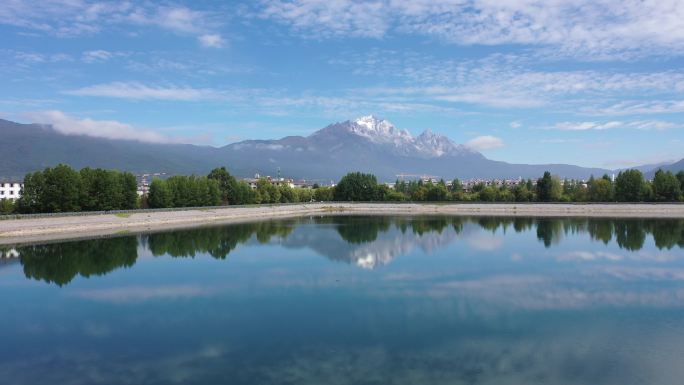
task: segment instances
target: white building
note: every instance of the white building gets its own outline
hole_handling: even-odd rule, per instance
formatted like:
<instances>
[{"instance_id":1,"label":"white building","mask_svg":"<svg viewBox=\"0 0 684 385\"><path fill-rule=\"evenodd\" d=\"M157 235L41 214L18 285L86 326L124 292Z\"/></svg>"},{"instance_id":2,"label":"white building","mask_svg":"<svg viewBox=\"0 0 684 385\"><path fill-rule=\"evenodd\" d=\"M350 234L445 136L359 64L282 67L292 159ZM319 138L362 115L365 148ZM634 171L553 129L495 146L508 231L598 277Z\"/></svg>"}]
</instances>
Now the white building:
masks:
<instances>
[{"instance_id":1,"label":"white building","mask_svg":"<svg viewBox=\"0 0 684 385\"><path fill-rule=\"evenodd\" d=\"M282 185L286 185L291 188L295 188L295 184L294 180L285 178L273 178L270 176L262 177L256 173L254 178L246 178L242 180L247 183L253 190L257 188L257 185L260 179L264 179L269 183L273 185L278 187Z\"/></svg>"},{"instance_id":2,"label":"white building","mask_svg":"<svg viewBox=\"0 0 684 385\"><path fill-rule=\"evenodd\" d=\"M19 252L15 249L14 248L10 249L4 249L0 248L0 259L4 259L17 258L20 256Z\"/></svg>"},{"instance_id":3,"label":"white building","mask_svg":"<svg viewBox=\"0 0 684 385\"><path fill-rule=\"evenodd\" d=\"M0 181L0 199L7 199L14 200L18 199L21 195L21 190L23 187L23 182L14 182Z\"/></svg>"}]
</instances>

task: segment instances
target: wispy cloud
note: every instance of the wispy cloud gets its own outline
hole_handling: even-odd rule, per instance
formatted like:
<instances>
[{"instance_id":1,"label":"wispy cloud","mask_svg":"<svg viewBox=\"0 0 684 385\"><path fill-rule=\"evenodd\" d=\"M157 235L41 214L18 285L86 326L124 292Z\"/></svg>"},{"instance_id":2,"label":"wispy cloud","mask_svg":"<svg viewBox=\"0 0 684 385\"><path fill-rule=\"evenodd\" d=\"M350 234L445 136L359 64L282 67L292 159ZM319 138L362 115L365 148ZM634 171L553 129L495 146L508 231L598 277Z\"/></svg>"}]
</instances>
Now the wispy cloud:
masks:
<instances>
[{"instance_id":1,"label":"wispy cloud","mask_svg":"<svg viewBox=\"0 0 684 385\"><path fill-rule=\"evenodd\" d=\"M306 36L315 38L346 37L364 37L379 38L385 35L390 26L391 21L386 13L389 5L382 1L368 1L364 2L352 1L327 1L323 0L303 1L277 1L262 1L258 12L261 17L275 19L290 26L293 30Z\"/></svg>"},{"instance_id":2,"label":"wispy cloud","mask_svg":"<svg viewBox=\"0 0 684 385\"><path fill-rule=\"evenodd\" d=\"M663 130L680 128L684 127L684 124L658 120L642 120L638 121L631 121L627 122L619 121L597 122L593 121L575 122L558 122L551 128L559 130L577 131L596 130L606 130L618 128L630 128L640 130Z\"/></svg>"},{"instance_id":3,"label":"wispy cloud","mask_svg":"<svg viewBox=\"0 0 684 385\"><path fill-rule=\"evenodd\" d=\"M220 92L210 89L206 89L176 86L172 85L168 86L152 86L137 82L114 82L94 85L72 90L65 91L64 93L69 95L84 96L95 96L137 100L161 100L184 101L192 101L216 99L221 97Z\"/></svg>"},{"instance_id":4,"label":"wispy cloud","mask_svg":"<svg viewBox=\"0 0 684 385\"><path fill-rule=\"evenodd\" d=\"M116 303L133 303L157 300L166 300L184 298L193 298L212 294L214 291L203 286L189 285L175 285L173 286L133 286L119 287L104 289L95 289L84 291L76 291L72 293L73 296L84 299L98 301Z\"/></svg>"},{"instance_id":5,"label":"wispy cloud","mask_svg":"<svg viewBox=\"0 0 684 385\"><path fill-rule=\"evenodd\" d=\"M198 39L202 46L215 48L219 48L224 46L225 42L221 36L217 34L205 34L198 37Z\"/></svg>"},{"instance_id":6,"label":"wispy cloud","mask_svg":"<svg viewBox=\"0 0 684 385\"><path fill-rule=\"evenodd\" d=\"M502 139L494 136L488 135L479 136L469 140L466 144L468 147L478 151L496 149L504 146L504 143Z\"/></svg>"},{"instance_id":7,"label":"wispy cloud","mask_svg":"<svg viewBox=\"0 0 684 385\"><path fill-rule=\"evenodd\" d=\"M117 52L113 52L105 50L89 50L91 51L86 51L82 53L82 61L86 63L101 63L106 62L115 57L120 56L124 56L126 53Z\"/></svg>"},{"instance_id":8,"label":"wispy cloud","mask_svg":"<svg viewBox=\"0 0 684 385\"><path fill-rule=\"evenodd\" d=\"M55 110L49 110L47 111L40 111L23 113L24 117L36 123L46 124L50 125L59 132L66 135L80 135L113 139L133 140L138 141L156 143L180 143L187 142L188 138L172 138L155 131L149 130L112 120L95 120L87 118L80 119L69 115L61 111Z\"/></svg>"},{"instance_id":9,"label":"wispy cloud","mask_svg":"<svg viewBox=\"0 0 684 385\"><path fill-rule=\"evenodd\" d=\"M435 37L448 42L465 45L485 45L518 44L545 47L554 46L556 53L582 57L589 60L618 57L639 56L654 53L669 55L682 55L684 48L684 3L678 1L604 0L546 1L542 0L502 1L473 0L393 1L380 0L361 2L350 0L263 0L259 11L261 17L270 18L290 27L297 34L316 39L342 36L380 38L390 34L415 34Z\"/></svg>"},{"instance_id":10,"label":"wispy cloud","mask_svg":"<svg viewBox=\"0 0 684 385\"><path fill-rule=\"evenodd\" d=\"M476 60L461 60L443 59L410 52L398 52L390 50L371 50L367 52L348 52L342 57L329 60L331 65L350 70L358 76L384 80L395 86L389 87L369 87L361 91L381 97L396 95L427 100L478 105L499 108L536 108L542 106L554 106L560 110L571 110L585 114L608 114L609 110L623 110L628 106L598 107L606 100L634 97L649 97L652 103L660 99L670 98L674 95L684 94L684 72L671 70L631 72L621 71L536 69L533 58L523 55L509 55L493 54ZM662 102L661 110L684 107L672 102Z\"/></svg>"},{"instance_id":11,"label":"wispy cloud","mask_svg":"<svg viewBox=\"0 0 684 385\"><path fill-rule=\"evenodd\" d=\"M651 100L649 101L625 101L613 104L606 107L591 108L583 110L586 113L596 115L629 115L652 114L671 114L684 112L684 100Z\"/></svg>"},{"instance_id":12,"label":"wispy cloud","mask_svg":"<svg viewBox=\"0 0 684 385\"><path fill-rule=\"evenodd\" d=\"M586 122L564 122L556 123L553 128L560 130L580 131L589 130L605 130L619 127L623 126L623 123L618 121L612 121L603 123L593 122L588 121Z\"/></svg>"},{"instance_id":13,"label":"wispy cloud","mask_svg":"<svg viewBox=\"0 0 684 385\"><path fill-rule=\"evenodd\" d=\"M151 3L109 2L82 0L42 0L39 5L24 1L9 0L0 2L0 23L42 33L63 37L67 37L88 34L96 34L113 25L135 25L156 27L180 34L195 36L202 42L202 36L215 36L214 41L222 38L216 31L220 23L220 17L210 12L196 10L183 6L174 6ZM221 45L214 44L210 47L220 47Z\"/></svg>"}]
</instances>

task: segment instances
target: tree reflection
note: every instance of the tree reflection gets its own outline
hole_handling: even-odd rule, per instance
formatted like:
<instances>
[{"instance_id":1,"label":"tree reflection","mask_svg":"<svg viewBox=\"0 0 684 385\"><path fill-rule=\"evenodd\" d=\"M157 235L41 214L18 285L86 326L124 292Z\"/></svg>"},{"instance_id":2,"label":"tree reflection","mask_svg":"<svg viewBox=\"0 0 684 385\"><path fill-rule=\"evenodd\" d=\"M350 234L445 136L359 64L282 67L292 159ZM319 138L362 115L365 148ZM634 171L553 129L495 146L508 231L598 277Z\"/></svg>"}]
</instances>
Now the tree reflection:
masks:
<instances>
[{"instance_id":1,"label":"tree reflection","mask_svg":"<svg viewBox=\"0 0 684 385\"><path fill-rule=\"evenodd\" d=\"M21 263L26 277L44 281L62 286L72 281L76 275L87 277L95 275L104 275L118 268L134 266L137 258L137 240L135 236L125 236L127 237L96 239L87 241L80 241L28 246L18 248Z\"/></svg>"},{"instance_id":2,"label":"tree reflection","mask_svg":"<svg viewBox=\"0 0 684 385\"><path fill-rule=\"evenodd\" d=\"M553 244L556 244L560 242L561 236L563 229L563 222L557 219L548 218L544 218L537 221L537 238L543 242L544 246L548 248Z\"/></svg>"},{"instance_id":3,"label":"tree reflection","mask_svg":"<svg viewBox=\"0 0 684 385\"><path fill-rule=\"evenodd\" d=\"M612 240L614 228L612 220L589 220L588 223L587 230L589 234L592 239L601 241L606 245Z\"/></svg>"},{"instance_id":4,"label":"tree reflection","mask_svg":"<svg viewBox=\"0 0 684 385\"><path fill-rule=\"evenodd\" d=\"M346 241L353 244L358 244L371 242L376 240L380 232L387 232L392 222L390 218L386 217L370 217L370 218L354 216L345 216L340 218L336 221L338 234Z\"/></svg>"},{"instance_id":5,"label":"tree reflection","mask_svg":"<svg viewBox=\"0 0 684 385\"><path fill-rule=\"evenodd\" d=\"M667 222L661 221L653 221L650 228L654 238L655 245L660 249L666 248L667 249L671 249L675 246L684 247L684 221Z\"/></svg>"},{"instance_id":6,"label":"tree reflection","mask_svg":"<svg viewBox=\"0 0 684 385\"><path fill-rule=\"evenodd\" d=\"M331 259L375 266L379 263L386 264L396 256L404 254L416 246L427 250L444 247L458 237L473 233L465 230L469 225L490 232L507 231L511 228L518 233L532 232L546 248L559 243L566 234L588 234L591 239L608 245L613 242L622 249L636 251L643 248L649 235L653 237L654 245L659 249L684 248L684 220L676 219L545 218L523 217L481 217L439 216L414 217L360 216L324 216L324 217L266 221L119 237L26 246L11 248L18 255L26 277L60 285L69 284L77 275L88 277L106 274L118 268L134 266L138 255L138 247L147 248L154 256L191 257L206 255L223 260L240 245L252 240L261 244L276 241L287 247L306 247ZM335 229L322 237L321 232L326 228ZM302 227L294 237L294 229L313 224L317 227Z\"/></svg>"},{"instance_id":7,"label":"tree reflection","mask_svg":"<svg viewBox=\"0 0 684 385\"><path fill-rule=\"evenodd\" d=\"M627 221L616 221L614 226L615 230L616 241L619 247L631 251L636 251L641 249L644 244L646 236L645 228L644 224L637 220L631 220Z\"/></svg>"},{"instance_id":8,"label":"tree reflection","mask_svg":"<svg viewBox=\"0 0 684 385\"><path fill-rule=\"evenodd\" d=\"M157 256L168 255L174 257L194 257L198 254L207 254L218 259L225 259L238 245L247 241L254 235L259 243L267 243L275 236L286 237L294 228L292 223L285 221L278 222L274 221L264 221L227 226L190 229L150 234L143 237L153 255Z\"/></svg>"}]
</instances>

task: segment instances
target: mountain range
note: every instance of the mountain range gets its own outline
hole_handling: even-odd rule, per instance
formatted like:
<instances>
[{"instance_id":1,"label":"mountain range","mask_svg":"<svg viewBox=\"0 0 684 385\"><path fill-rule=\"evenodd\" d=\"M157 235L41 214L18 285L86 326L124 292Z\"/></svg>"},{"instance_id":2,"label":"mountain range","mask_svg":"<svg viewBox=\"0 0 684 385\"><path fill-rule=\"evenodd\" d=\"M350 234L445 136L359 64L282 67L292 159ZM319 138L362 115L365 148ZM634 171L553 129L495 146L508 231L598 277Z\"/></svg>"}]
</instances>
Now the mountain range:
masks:
<instances>
[{"instance_id":1,"label":"mountain range","mask_svg":"<svg viewBox=\"0 0 684 385\"><path fill-rule=\"evenodd\" d=\"M398 174L431 175L446 179L539 177L546 170L563 178L583 178L613 172L607 169L588 168L565 164L515 164L492 160L466 146L455 143L447 137L427 130L415 137L405 130L398 129L388 121L371 116L331 124L307 136L290 136L275 140L247 140L219 147L184 144L165 144L77 135L63 134L50 125L38 124L22 124L0 119L0 152L4 155L0 167L0 178L21 178L26 173L63 163L79 168L88 166L125 170L137 173L162 172L169 174L204 174L214 167L225 166L235 175L245 177L259 173L263 175L275 175L279 169L282 175L299 179L334 181L350 171L372 172L382 181L394 181Z\"/></svg>"}]
</instances>

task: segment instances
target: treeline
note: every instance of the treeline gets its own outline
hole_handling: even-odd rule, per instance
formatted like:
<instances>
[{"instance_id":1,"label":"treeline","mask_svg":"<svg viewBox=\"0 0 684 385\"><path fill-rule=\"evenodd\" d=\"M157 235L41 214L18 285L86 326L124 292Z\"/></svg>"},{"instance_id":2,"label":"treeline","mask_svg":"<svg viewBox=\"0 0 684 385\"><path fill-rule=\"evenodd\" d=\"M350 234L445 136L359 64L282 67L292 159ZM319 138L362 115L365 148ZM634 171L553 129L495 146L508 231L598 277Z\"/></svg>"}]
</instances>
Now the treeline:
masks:
<instances>
[{"instance_id":1,"label":"treeline","mask_svg":"<svg viewBox=\"0 0 684 385\"><path fill-rule=\"evenodd\" d=\"M331 201L333 197L333 190L327 186L313 189L299 188L293 188L286 184L277 185L265 178L259 179L256 183L256 189L251 188L247 182L238 180L227 171L225 167L213 169L206 177L186 176L175 176L165 180L159 179L152 180L149 193L142 205L152 208L161 208L226 205L309 202L313 200L322 201Z\"/></svg>"},{"instance_id":2,"label":"treeline","mask_svg":"<svg viewBox=\"0 0 684 385\"><path fill-rule=\"evenodd\" d=\"M138 207L137 183L135 176L131 173L112 170L85 168L77 171L66 165L61 164L54 167L27 174L24 179L24 185L21 192L21 197L17 200L15 210L22 213L48 213L134 209Z\"/></svg>"},{"instance_id":3,"label":"treeline","mask_svg":"<svg viewBox=\"0 0 684 385\"><path fill-rule=\"evenodd\" d=\"M528 179L512 186L504 185L497 186L480 183L466 190L457 178L448 184L443 180L435 183L419 181L396 181L394 188L378 182L374 175L356 172L345 175L335 187L293 188L286 184L279 184L264 178L257 181L255 190L247 182L238 180L223 167L214 169L206 176L174 176L167 179L154 179L146 196L138 199L136 178L132 173L110 170L85 168L77 171L68 166L60 165L26 175L20 199L16 201L0 200L0 215L16 211L22 213L45 213L116 210L142 208L162 208L323 201L422 201L527 202L676 202L684 200L684 170L677 173L659 170L652 181L647 181L639 170L620 171L614 181L607 175L597 178L592 177L586 182L575 180L561 180L547 172L535 181Z\"/></svg>"},{"instance_id":4,"label":"treeline","mask_svg":"<svg viewBox=\"0 0 684 385\"><path fill-rule=\"evenodd\" d=\"M448 184L443 180L436 183L419 181L396 181L394 189L378 183L376 177L370 174L356 173L347 174L334 189L334 201L457 201L504 202L676 202L684 200L684 170L675 175L669 171L658 170L652 181L647 181L639 170L627 170L619 173L614 181L608 175L598 178L591 177L588 181L570 180L563 181L547 172L540 178L535 181L529 179L512 186L505 185L494 186L483 183L477 184L468 191L464 190L462 183L457 178Z\"/></svg>"}]
</instances>

